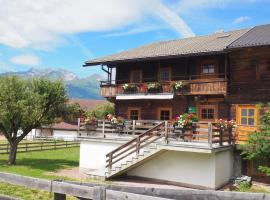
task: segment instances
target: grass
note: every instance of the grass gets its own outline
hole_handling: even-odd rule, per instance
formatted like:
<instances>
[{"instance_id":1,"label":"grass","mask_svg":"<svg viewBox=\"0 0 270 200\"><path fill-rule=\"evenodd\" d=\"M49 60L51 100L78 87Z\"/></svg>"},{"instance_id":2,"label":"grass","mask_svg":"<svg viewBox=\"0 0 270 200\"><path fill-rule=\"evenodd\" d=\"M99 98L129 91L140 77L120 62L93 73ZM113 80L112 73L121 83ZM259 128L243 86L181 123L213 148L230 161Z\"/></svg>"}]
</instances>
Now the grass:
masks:
<instances>
[{"instance_id":1,"label":"grass","mask_svg":"<svg viewBox=\"0 0 270 200\"><path fill-rule=\"evenodd\" d=\"M259 193L261 193L270 194L270 191L269 191L263 187L259 185L250 185L246 182L243 182L239 184L239 186L233 191L244 192Z\"/></svg>"},{"instance_id":2,"label":"grass","mask_svg":"<svg viewBox=\"0 0 270 200\"><path fill-rule=\"evenodd\" d=\"M18 174L26 176L30 176L38 178L53 179L73 180L72 179L65 177L54 176L46 174L49 172L55 172L62 169L68 168L79 167L79 148L77 147L75 148L70 148L54 150L39 151L35 152L19 153L17 155L17 161L15 166L10 166L6 164L7 159L9 155L0 155L0 171L5 172ZM53 199L53 195L47 192L35 190L28 188L13 185L0 182L0 194L16 197L19 197L23 199L40 199L44 200ZM69 197L69 199L75 199L70 197Z\"/></svg>"}]
</instances>

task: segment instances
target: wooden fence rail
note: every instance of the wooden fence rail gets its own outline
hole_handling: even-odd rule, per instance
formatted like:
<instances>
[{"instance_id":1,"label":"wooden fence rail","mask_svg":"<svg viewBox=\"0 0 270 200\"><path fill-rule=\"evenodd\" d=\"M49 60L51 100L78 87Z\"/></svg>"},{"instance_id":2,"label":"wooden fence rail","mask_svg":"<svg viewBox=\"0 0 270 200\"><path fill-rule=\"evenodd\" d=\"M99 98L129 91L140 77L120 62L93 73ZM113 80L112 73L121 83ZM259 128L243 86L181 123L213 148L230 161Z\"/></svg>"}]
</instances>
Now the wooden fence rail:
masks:
<instances>
[{"instance_id":1,"label":"wooden fence rail","mask_svg":"<svg viewBox=\"0 0 270 200\"><path fill-rule=\"evenodd\" d=\"M28 187L32 189L42 190L49 192L54 193L54 200L66 200L66 195L70 195L81 199L88 200L86 199L95 200L171 200L175 199L188 200L204 200L208 199L225 200L243 200L241 199L250 200L270 200L270 195L259 193L246 193L240 192L220 191L206 190L184 189L168 189L156 188L134 187L114 185L105 185L89 183L77 183L40 179L7 173L0 173L0 182L3 182L16 185Z\"/></svg>"},{"instance_id":2,"label":"wooden fence rail","mask_svg":"<svg viewBox=\"0 0 270 200\"><path fill-rule=\"evenodd\" d=\"M48 150L65 148L74 147L78 147L79 145L79 143L75 141L58 141L54 140L56 141L45 141L31 142L19 143L17 150L19 150L16 152L24 152L35 151L39 151ZM10 146L7 142L7 144L0 144L0 154L8 154L10 150Z\"/></svg>"}]
</instances>

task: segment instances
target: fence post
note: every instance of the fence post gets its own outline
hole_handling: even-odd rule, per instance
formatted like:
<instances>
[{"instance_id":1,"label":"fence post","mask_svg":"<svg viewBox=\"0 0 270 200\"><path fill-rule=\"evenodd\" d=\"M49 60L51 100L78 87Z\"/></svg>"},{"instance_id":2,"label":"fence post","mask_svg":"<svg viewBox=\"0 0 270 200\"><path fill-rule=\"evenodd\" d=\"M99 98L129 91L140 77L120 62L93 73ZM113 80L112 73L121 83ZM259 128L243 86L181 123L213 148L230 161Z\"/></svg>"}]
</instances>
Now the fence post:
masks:
<instances>
[{"instance_id":1,"label":"fence post","mask_svg":"<svg viewBox=\"0 0 270 200\"><path fill-rule=\"evenodd\" d=\"M219 143L221 147L223 144L223 137L224 131L221 127L220 132L220 136Z\"/></svg>"},{"instance_id":2,"label":"fence post","mask_svg":"<svg viewBox=\"0 0 270 200\"><path fill-rule=\"evenodd\" d=\"M210 121L208 124L208 144L211 149L212 147L212 138L213 140L212 133L212 124Z\"/></svg>"},{"instance_id":3,"label":"fence post","mask_svg":"<svg viewBox=\"0 0 270 200\"><path fill-rule=\"evenodd\" d=\"M103 120L102 123L102 130L103 138L105 138L105 120Z\"/></svg>"},{"instance_id":4,"label":"fence post","mask_svg":"<svg viewBox=\"0 0 270 200\"><path fill-rule=\"evenodd\" d=\"M106 188L103 186L94 186L93 189L93 200L106 200Z\"/></svg>"},{"instance_id":5,"label":"fence post","mask_svg":"<svg viewBox=\"0 0 270 200\"><path fill-rule=\"evenodd\" d=\"M135 135L135 131L136 121L134 120L132 120L132 131L133 135Z\"/></svg>"},{"instance_id":6,"label":"fence post","mask_svg":"<svg viewBox=\"0 0 270 200\"><path fill-rule=\"evenodd\" d=\"M136 147L136 154L137 156L140 152L140 138L141 137L137 136Z\"/></svg>"},{"instance_id":7,"label":"fence post","mask_svg":"<svg viewBox=\"0 0 270 200\"><path fill-rule=\"evenodd\" d=\"M54 142L54 149L56 149L56 139Z\"/></svg>"},{"instance_id":8,"label":"fence post","mask_svg":"<svg viewBox=\"0 0 270 200\"><path fill-rule=\"evenodd\" d=\"M78 122L77 133L77 138L80 134L80 118L78 118Z\"/></svg>"},{"instance_id":9,"label":"fence post","mask_svg":"<svg viewBox=\"0 0 270 200\"><path fill-rule=\"evenodd\" d=\"M228 130L228 135L229 139L228 137L228 143L231 144L232 144L232 129L230 127Z\"/></svg>"},{"instance_id":10,"label":"fence post","mask_svg":"<svg viewBox=\"0 0 270 200\"><path fill-rule=\"evenodd\" d=\"M6 148L7 151L7 155L9 152L9 143L7 143L7 150Z\"/></svg>"},{"instance_id":11,"label":"fence post","mask_svg":"<svg viewBox=\"0 0 270 200\"><path fill-rule=\"evenodd\" d=\"M168 121L165 121L165 129L164 127L165 131L165 141L167 145L168 143Z\"/></svg>"},{"instance_id":12,"label":"fence post","mask_svg":"<svg viewBox=\"0 0 270 200\"><path fill-rule=\"evenodd\" d=\"M112 153L110 153L109 156L109 174L111 172L112 166Z\"/></svg>"},{"instance_id":13,"label":"fence post","mask_svg":"<svg viewBox=\"0 0 270 200\"><path fill-rule=\"evenodd\" d=\"M27 141L25 144L25 150L27 153L28 150Z\"/></svg>"}]
</instances>

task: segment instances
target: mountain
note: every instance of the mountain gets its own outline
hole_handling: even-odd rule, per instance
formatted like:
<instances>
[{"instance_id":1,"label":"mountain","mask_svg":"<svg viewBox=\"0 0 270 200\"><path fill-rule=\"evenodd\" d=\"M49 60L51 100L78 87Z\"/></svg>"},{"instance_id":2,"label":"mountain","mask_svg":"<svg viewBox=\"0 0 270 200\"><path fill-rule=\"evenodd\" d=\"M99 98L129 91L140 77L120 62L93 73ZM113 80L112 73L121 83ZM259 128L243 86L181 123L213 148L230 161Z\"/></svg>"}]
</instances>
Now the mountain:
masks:
<instances>
[{"instance_id":1,"label":"mountain","mask_svg":"<svg viewBox=\"0 0 270 200\"><path fill-rule=\"evenodd\" d=\"M102 98L99 94L99 82L104 79L104 77L98 74L94 74L90 76L85 78L81 78L77 77L74 73L67 70L59 69L42 69L32 68L26 71L14 72L8 72L0 74L0 76L15 75L19 76L26 79L37 77L40 78L46 78L54 80L59 79L63 80L67 89L70 98L92 99L102 99Z\"/></svg>"}]
</instances>

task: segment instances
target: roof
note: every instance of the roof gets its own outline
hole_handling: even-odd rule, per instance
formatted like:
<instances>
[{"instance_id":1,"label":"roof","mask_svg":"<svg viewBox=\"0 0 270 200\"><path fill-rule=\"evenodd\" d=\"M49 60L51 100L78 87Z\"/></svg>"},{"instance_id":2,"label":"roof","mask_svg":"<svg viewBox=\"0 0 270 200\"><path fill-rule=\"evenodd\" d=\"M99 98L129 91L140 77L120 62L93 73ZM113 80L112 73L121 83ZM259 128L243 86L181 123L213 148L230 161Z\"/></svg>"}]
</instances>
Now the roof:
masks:
<instances>
[{"instance_id":1,"label":"roof","mask_svg":"<svg viewBox=\"0 0 270 200\"><path fill-rule=\"evenodd\" d=\"M99 105L105 104L108 102L105 100L98 100L82 99L70 99L69 102L72 103L78 103L82 109L89 110L94 108Z\"/></svg>"},{"instance_id":2,"label":"roof","mask_svg":"<svg viewBox=\"0 0 270 200\"><path fill-rule=\"evenodd\" d=\"M176 57L183 56L187 55L208 54L216 52L220 52L226 49L228 45L229 45L237 39L249 31L251 29L241 29L243 30L238 30L226 32L211 34L213 35L202 36L187 38L176 40L166 41L154 43L136 48L111 55L91 60L85 62L85 66L90 66L104 64L113 64L122 62L144 60L148 60L156 58L165 57Z\"/></svg>"},{"instance_id":3,"label":"roof","mask_svg":"<svg viewBox=\"0 0 270 200\"><path fill-rule=\"evenodd\" d=\"M61 123L54 124L51 128L55 130L77 130L78 128L79 127L75 124L72 124L64 122L59 122Z\"/></svg>"},{"instance_id":4,"label":"roof","mask_svg":"<svg viewBox=\"0 0 270 200\"><path fill-rule=\"evenodd\" d=\"M230 49L230 48L234 48L249 47L254 46L269 45L270 43L270 24L266 24L268 25L263 25L257 26L251 29L246 33L242 36L236 40L231 44L227 47Z\"/></svg>"}]
</instances>

